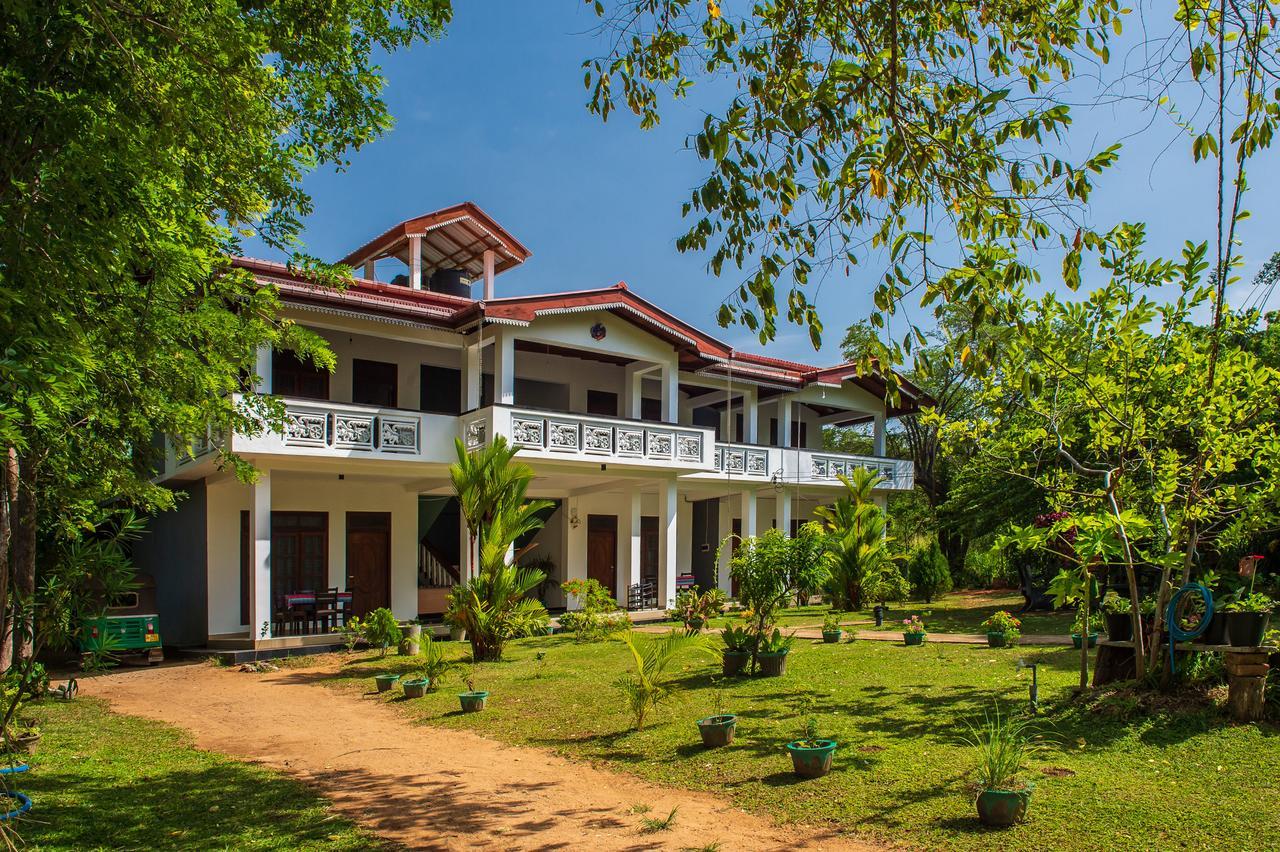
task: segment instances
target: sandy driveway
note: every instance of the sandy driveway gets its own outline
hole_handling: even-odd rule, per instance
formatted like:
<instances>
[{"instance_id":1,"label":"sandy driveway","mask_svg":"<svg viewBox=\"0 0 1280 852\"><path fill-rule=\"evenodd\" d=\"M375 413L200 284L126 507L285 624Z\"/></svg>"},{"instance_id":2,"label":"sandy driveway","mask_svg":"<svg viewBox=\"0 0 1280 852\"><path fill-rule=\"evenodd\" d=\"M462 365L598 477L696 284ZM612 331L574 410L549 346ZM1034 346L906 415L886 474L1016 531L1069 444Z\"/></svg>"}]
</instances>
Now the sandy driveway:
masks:
<instances>
[{"instance_id":1,"label":"sandy driveway","mask_svg":"<svg viewBox=\"0 0 1280 852\"><path fill-rule=\"evenodd\" d=\"M866 850L870 847L812 830L777 827L768 820L747 814L714 795L675 790L561 758L541 750L507 746L468 732L411 725L394 709L379 702L314 685L324 669L297 669L256 675L198 664L125 671L81 681L83 693L104 698L119 712L162 721L190 730L200 747L259 762L297 776L330 797L338 810L394 841L419 849L568 849L623 850L702 848L717 840L722 851L795 849ZM656 816L680 806L674 831L642 835L635 805L649 805Z\"/></svg>"}]
</instances>

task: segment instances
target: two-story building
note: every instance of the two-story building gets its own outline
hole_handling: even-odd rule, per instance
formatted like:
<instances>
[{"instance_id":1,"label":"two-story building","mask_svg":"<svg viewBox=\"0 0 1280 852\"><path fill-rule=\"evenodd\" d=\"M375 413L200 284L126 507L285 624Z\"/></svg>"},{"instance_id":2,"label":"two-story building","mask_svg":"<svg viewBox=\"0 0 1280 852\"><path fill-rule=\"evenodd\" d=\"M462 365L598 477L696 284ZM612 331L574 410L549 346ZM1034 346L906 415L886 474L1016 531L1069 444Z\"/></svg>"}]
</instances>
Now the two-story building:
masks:
<instances>
[{"instance_id":1,"label":"two-story building","mask_svg":"<svg viewBox=\"0 0 1280 852\"><path fill-rule=\"evenodd\" d=\"M243 258L238 264L281 292L285 316L325 337L338 360L332 375L281 352L260 352L257 391L282 397L289 414L283 433L228 437L232 449L262 471L252 486L217 468L213 452L170 456L162 477L189 494L177 510L158 519L136 558L156 578L166 639L176 644L263 648L320 641L331 620L299 616L311 596L348 615L387 605L402 619L440 614L449 588L467 575L466 532L448 479L457 437L473 449L504 435L537 474L529 495L555 502L524 561L537 559L553 578L539 594L552 609L566 604L557 584L569 578L595 578L633 609L667 606L681 582L732 589L720 540L773 526L792 530L840 492L839 473L866 466L883 476L879 494L913 487L912 463L883 456L886 418L916 409L921 395L906 381L901 408L886 408L884 383L847 365L821 368L738 351L634 293L625 285L532 296L498 296L495 278L528 260L530 252L479 208L469 202L402 222L342 259L363 275L343 290L318 288L276 263ZM870 423L874 454L856 457L823 450L824 426Z\"/></svg>"}]
</instances>

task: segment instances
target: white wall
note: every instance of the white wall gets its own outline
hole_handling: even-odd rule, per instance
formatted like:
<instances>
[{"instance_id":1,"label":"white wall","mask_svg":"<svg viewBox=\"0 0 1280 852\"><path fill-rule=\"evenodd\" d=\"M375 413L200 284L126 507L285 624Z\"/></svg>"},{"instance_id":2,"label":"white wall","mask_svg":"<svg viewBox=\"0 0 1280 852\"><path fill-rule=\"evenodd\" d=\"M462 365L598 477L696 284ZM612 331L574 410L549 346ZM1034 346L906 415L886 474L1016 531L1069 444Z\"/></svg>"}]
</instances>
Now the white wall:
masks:
<instances>
[{"instance_id":1,"label":"white wall","mask_svg":"<svg viewBox=\"0 0 1280 852\"><path fill-rule=\"evenodd\" d=\"M417 495L390 481L338 479L336 474L311 475L276 471L271 474L272 510L328 512L328 543L329 585L346 587L346 511L391 512L391 604L397 618L407 620L417 616ZM252 488L230 479L208 485L208 558L209 634L238 633L250 627L240 623L240 511L251 510Z\"/></svg>"}]
</instances>

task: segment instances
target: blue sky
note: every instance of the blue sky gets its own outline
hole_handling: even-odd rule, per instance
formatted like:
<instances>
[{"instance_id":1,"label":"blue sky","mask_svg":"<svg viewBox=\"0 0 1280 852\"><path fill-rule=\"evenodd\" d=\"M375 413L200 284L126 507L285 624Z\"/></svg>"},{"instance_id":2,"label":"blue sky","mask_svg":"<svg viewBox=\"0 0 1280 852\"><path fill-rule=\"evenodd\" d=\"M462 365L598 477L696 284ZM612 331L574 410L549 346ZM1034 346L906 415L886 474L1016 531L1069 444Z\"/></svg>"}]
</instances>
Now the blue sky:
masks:
<instances>
[{"instance_id":1,"label":"blue sky","mask_svg":"<svg viewBox=\"0 0 1280 852\"><path fill-rule=\"evenodd\" d=\"M685 137L701 128L700 102L712 108L724 100L724 92L702 91L687 103L668 105L660 128L642 132L630 115L613 115L605 125L585 110L581 60L601 51L591 33L596 17L578 1L456 3L455 20L444 39L385 59L386 97L397 126L382 139L356 153L347 172L316 172L305 183L316 204L303 236L309 252L334 260L399 220L465 200L477 202L534 252L528 263L497 278L499 295L592 288L624 280L637 292L737 347L761 349L752 334L740 327L721 329L714 324L716 308L738 283L729 270L718 280L706 270L704 257L676 252L674 240L684 230L679 207L706 169L685 146ZM1095 109L1075 127L1074 140L1096 146L1127 136L1120 165L1102 178L1089 218L1096 227L1124 219L1148 221L1152 250L1174 254L1187 237L1213 238L1212 170L1204 164L1192 167L1187 141L1178 138L1170 120L1122 106ZM829 275L815 294L826 329L823 350L815 354L802 330L783 325L767 354L819 363L837 363L843 327L866 315L879 270L869 263L851 278ZM1252 218L1244 225L1247 279L1274 249L1280 208L1266 173L1276 156L1270 155L1253 166ZM250 254L274 256L261 246L249 245Z\"/></svg>"}]
</instances>

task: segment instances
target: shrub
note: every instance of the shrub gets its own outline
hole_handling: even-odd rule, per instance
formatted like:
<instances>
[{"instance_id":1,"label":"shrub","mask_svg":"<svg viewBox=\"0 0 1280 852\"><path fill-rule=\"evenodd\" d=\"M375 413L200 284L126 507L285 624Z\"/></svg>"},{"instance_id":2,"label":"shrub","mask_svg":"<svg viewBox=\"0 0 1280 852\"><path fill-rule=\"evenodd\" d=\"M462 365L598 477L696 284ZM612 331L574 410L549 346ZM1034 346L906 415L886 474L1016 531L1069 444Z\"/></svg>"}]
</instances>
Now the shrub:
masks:
<instances>
[{"instance_id":1,"label":"shrub","mask_svg":"<svg viewBox=\"0 0 1280 852\"><path fill-rule=\"evenodd\" d=\"M601 641L621 630L627 629L630 625L629 617L620 611L613 596L595 579L576 579L562 583L561 588L567 598L576 598L581 608L567 611L558 619L562 631L572 634L577 642Z\"/></svg>"},{"instance_id":2,"label":"shrub","mask_svg":"<svg viewBox=\"0 0 1280 852\"><path fill-rule=\"evenodd\" d=\"M1011 643L1016 641L1020 636L1021 621L1007 611L998 611L990 616L981 625L986 631L1004 634L1006 641Z\"/></svg>"},{"instance_id":3,"label":"shrub","mask_svg":"<svg viewBox=\"0 0 1280 852\"><path fill-rule=\"evenodd\" d=\"M890 601L904 601L910 594L910 584L896 565L891 562L882 562L864 576L862 586L866 599L882 604Z\"/></svg>"},{"instance_id":4,"label":"shrub","mask_svg":"<svg viewBox=\"0 0 1280 852\"><path fill-rule=\"evenodd\" d=\"M708 650L703 637L684 635L675 630L658 637L644 637L629 631L622 638L632 654L634 669L618 681L618 686L623 692L632 716L635 730L641 730L650 713L669 697L672 690L672 676L668 671L677 656L687 649Z\"/></svg>"},{"instance_id":5,"label":"shrub","mask_svg":"<svg viewBox=\"0 0 1280 852\"><path fill-rule=\"evenodd\" d=\"M829 612L824 618L822 628L822 632L827 633L835 632L841 630L840 615L835 612Z\"/></svg>"},{"instance_id":6,"label":"shrub","mask_svg":"<svg viewBox=\"0 0 1280 852\"><path fill-rule=\"evenodd\" d=\"M952 580L949 565L936 539L931 539L927 544L915 550L908 561L907 574L915 595L927 602L932 602L934 598L951 590Z\"/></svg>"},{"instance_id":7,"label":"shrub","mask_svg":"<svg viewBox=\"0 0 1280 852\"><path fill-rule=\"evenodd\" d=\"M976 783L984 790L1008 790L1019 789L1024 786L1018 778L1029 757L1039 750L1038 738L1030 724L1024 720L1001 715L997 705L993 713L986 714L982 726L970 726L970 734L965 739L976 751Z\"/></svg>"},{"instance_id":8,"label":"shrub","mask_svg":"<svg viewBox=\"0 0 1280 852\"><path fill-rule=\"evenodd\" d=\"M677 593L673 609L668 610L668 617L681 621L689 635L697 634L714 617L723 613L727 600L725 593L717 587L700 593L696 587Z\"/></svg>"},{"instance_id":9,"label":"shrub","mask_svg":"<svg viewBox=\"0 0 1280 852\"><path fill-rule=\"evenodd\" d=\"M385 656L389 647L398 645L402 637L402 632L398 622L391 610L384 607L369 613L364 623L363 637L370 645L380 648L380 656Z\"/></svg>"},{"instance_id":10,"label":"shrub","mask_svg":"<svg viewBox=\"0 0 1280 852\"><path fill-rule=\"evenodd\" d=\"M738 584L738 599L750 612L750 631L758 642L774 623L776 612L787 605L799 588L813 588L823 583L829 574L820 556L823 540L821 528L811 522L802 526L796 538L788 538L780 529L765 530L760 536L748 539L736 548L730 563L731 575ZM756 666L753 650L752 669Z\"/></svg>"},{"instance_id":11,"label":"shrub","mask_svg":"<svg viewBox=\"0 0 1280 852\"><path fill-rule=\"evenodd\" d=\"M754 642L753 634L745 627L738 627L731 625L723 629L721 635L726 651L739 653L750 651Z\"/></svg>"},{"instance_id":12,"label":"shrub","mask_svg":"<svg viewBox=\"0 0 1280 852\"><path fill-rule=\"evenodd\" d=\"M418 657L419 669L421 675L429 680L428 690L434 690L440 680L459 665L458 661L447 658L445 649L441 644L434 641L431 635L424 633L421 640Z\"/></svg>"}]
</instances>

